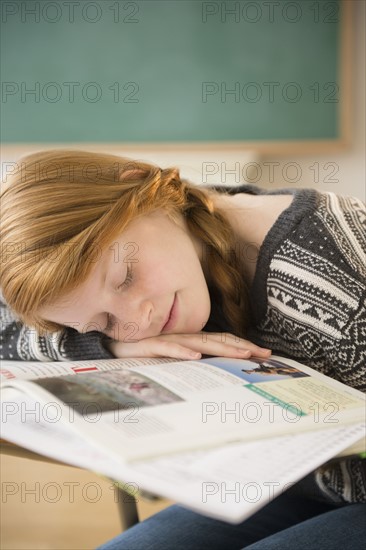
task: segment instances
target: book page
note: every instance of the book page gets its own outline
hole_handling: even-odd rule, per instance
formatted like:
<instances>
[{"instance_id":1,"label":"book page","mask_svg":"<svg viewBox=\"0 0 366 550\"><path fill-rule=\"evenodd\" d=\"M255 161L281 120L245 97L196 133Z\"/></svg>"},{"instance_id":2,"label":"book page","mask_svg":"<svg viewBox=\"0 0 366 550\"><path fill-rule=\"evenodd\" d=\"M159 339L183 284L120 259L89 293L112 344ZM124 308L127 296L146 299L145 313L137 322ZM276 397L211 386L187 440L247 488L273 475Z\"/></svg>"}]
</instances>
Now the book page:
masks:
<instances>
[{"instance_id":1,"label":"book page","mask_svg":"<svg viewBox=\"0 0 366 550\"><path fill-rule=\"evenodd\" d=\"M92 372L94 373L101 372L108 370L119 369L122 367L128 368L140 365L151 365L173 361L168 358L149 358L133 359L128 358L126 359L103 359L92 361L67 361L63 362L15 361L2 361L0 371L0 383L13 380L34 380L42 378L54 377Z\"/></svg>"},{"instance_id":2,"label":"book page","mask_svg":"<svg viewBox=\"0 0 366 550\"><path fill-rule=\"evenodd\" d=\"M84 371L55 378L41 378L32 382L14 380L11 383L41 401L45 408L49 402L59 409L60 418L92 441L109 450L110 455L132 461L190 449L204 448L238 440L256 440L277 434L281 435L335 427L342 424L351 424L364 419L365 395L317 373L310 377L311 369L290 366L277 358L242 360L216 357L195 362L191 361L133 366L96 372Z\"/></svg>"},{"instance_id":3,"label":"book page","mask_svg":"<svg viewBox=\"0 0 366 550\"><path fill-rule=\"evenodd\" d=\"M4 400L14 406L16 413L9 416L1 424L2 437L31 450L57 460L93 471L121 483L122 488L138 498L139 491L143 489L178 502L202 514L232 523L240 522L306 475L360 438L365 430L365 424L321 430L317 432L270 438L265 441L227 444L208 451L197 450L139 462L135 464L127 464L116 458L109 457L107 453L69 430L66 424L59 422L47 422L44 416L37 414L30 415L25 424L23 411L37 411L37 403L30 397L8 387L4 392ZM111 480L111 492L114 485Z\"/></svg>"}]
</instances>

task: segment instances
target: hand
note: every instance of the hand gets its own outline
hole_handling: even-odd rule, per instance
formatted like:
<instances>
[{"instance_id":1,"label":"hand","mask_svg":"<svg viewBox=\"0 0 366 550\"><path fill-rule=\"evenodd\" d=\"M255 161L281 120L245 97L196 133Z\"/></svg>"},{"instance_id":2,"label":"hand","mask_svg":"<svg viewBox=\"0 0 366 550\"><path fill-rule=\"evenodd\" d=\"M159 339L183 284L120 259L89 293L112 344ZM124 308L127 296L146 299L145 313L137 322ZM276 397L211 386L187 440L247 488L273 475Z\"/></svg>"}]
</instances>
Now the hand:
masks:
<instances>
[{"instance_id":1,"label":"hand","mask_svg":"<svg viewBox=\"0 0 366 550\"><path fill-rule=\"evenodd\" d=\"M190 334L167 334L148 338L135 342L111 341L107 342L107 347L115 357L170 357L181 360L188 359L199 359L202 355L223 356L237 358L247 358L254 356L261 358L268 358L271 354L271 350L262 348L247 340L240 338L229 333L220 333L201 332Z\"/></svg>"}]
</instances>

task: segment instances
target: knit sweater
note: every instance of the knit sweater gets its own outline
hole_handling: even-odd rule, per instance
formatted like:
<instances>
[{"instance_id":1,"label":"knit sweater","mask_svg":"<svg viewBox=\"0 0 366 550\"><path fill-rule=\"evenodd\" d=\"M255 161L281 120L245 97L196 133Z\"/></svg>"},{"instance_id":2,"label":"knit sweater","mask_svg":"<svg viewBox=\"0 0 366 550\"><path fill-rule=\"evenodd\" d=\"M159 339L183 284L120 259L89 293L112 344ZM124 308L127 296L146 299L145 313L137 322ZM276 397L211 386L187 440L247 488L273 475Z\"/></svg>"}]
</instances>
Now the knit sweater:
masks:
<instances>
[{"instance_id":1,"label":"knit sweater","mask_svg":"<svg viewBox=\"0 0 366 550\"><path fill-rule=\"evenodd\" d=\"M279 217L266 236L259 252L254 280L250 291L251 323L247 335L250 340L283 356L294 359L346 384L362 391L366 391L366 207L359 199L347 197L339 197L332 193L321 193L308 189L298 190L288 189L270 192L250 186L226 189L229 194L244 192L254 194L294 194L292 204ZM366 461L357 457L339 460L328 464L312 473L297 485L303 493L320 500L329 500L339 503L366 502ZM223 314L222 306L219 301L204 330L221 331L232 331ZM216 187L219 191L226 188Z\"/></svg>"},{"instance_id":2,"label":"knit sweater","mask_svg":"<svg viewBox=\"0 0 366 550\"><path fill-rule=\"evenodd\" d=\"M259 252L254 280L250 291L251 323L247 335L248 339L281 355L294 359L355 388L366 391L366 206L357 198L339 197L331 193L320 193L311 189L266 191L252 186L244 185L239 187L214 187L230 194L244 193L255 194L294 194L292 203L279 217L266 236ZM80 334L73 329L67 329L48 337L39 336L35 331L21 325L5 304L0 302L1 339L0 358L18 360L41 360L92 359L112 357L103 346L104 336L97 332ZM366 501L366 461L348 457L317 470L303 481L301 490L321 499L330 499L338 503ZM235 332L225 319L220 298L215 295L209 321L203 330Z\"/></svg>"},{"instance_id":3,"label":"knit sweater","mask_svg":"<svg viewBox=\"0 0 366 550\"><path fill-rule=\"evenodd\" d=\"M281 355L296 360L361 391L366 391L366 209L364 204L356 198L336 196L332 193L322 193L309 189L283 189L271 192L247 185L227 189L228 194L243 192L257 195L294 194L292 203L279 217L266 236L259 252L254 280L250 292L251 323L247 333L248 339ZM225 320L219 303L218 310L214 310L206 330L232 330ZM214 188L223 191L223 186Z\"/></svg>"}]
</instances>

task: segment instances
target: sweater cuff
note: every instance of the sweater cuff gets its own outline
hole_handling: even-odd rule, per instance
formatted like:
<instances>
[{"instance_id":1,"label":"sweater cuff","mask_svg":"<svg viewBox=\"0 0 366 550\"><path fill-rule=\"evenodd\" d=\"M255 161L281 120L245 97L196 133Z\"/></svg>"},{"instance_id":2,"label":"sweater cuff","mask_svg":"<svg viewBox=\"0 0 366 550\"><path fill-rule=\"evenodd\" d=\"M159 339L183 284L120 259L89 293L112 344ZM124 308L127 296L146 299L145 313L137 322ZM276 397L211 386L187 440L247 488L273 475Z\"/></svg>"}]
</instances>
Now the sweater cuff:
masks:
<instances>
[{"instance_id":1,"label":"sweater cuff","mask_svg":"<svg viewBox=\"0 0 366 550\"><path fill-rule=\"evenodd\" d=\"M105 359L114 358L113 354L104 347L104 343L108 338L100 332L94 331L83 334L73 329L67 330L60 343L60 353L64 360L82 360Z\"/></svg>"}]
</instances>

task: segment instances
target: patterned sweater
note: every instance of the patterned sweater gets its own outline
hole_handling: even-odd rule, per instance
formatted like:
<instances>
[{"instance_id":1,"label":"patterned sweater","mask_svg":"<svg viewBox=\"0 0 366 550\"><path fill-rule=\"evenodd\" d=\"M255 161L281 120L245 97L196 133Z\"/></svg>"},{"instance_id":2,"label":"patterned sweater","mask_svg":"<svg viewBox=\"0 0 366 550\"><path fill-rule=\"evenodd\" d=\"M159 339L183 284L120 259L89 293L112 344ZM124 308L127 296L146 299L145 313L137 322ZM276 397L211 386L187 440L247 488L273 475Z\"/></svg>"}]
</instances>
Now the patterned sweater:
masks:
<instances>
[{"instance_id":1,"label":"patterned sweater","mask_svg":"<svg viewBox=\"0 0 366 550\"><path fill-rule=\"evenodd\" d=\"M239 187L216 187L214 189L234 194L243 192L253 194L294 194L293 202L280 216L266 236L259 253L256 272L250 294L252 322L247 335L250 340L279 354L299 361L352 387L366 391L366 206L357 198L339 197L331 193L320 193L311 189L265 191L253 186L244 185ZM1 328L0 358L18 360L52 360L105 358L112 356L103 346L103 335L95 332L82 335L71 328L46 338L39 336L35 331L21 325L5 304L0 302ZM341 503L366 501L366 463L358 458L346 458L319 469L301 482L303 492L320 499L329 499ZM205 331L233 331L224 316L220 299L216 297Z\"/></svg>"},{"instance_id":2,"label":"patterned sweater","mask_svg":"<svg viewBox=\"0 0 366 550\"><path fill-rule=\"evenodd\" d=\"M366 391L366 206L356 198L336 196L332 193L322 193L308 189L297 190L285 189L270 192L246 185L238 188L229 188L229 194L244 192L254 194L294 194L292 205L282 213L266 236L259 253L256 272L250 293L252 323L248 331L248 338L259 345L270 348L276 353L294 359L361 391ZM322 500L331 500L339 503L366 502L366 461L357 457L338 460L316 470L298 484L303 494ZM220 302L204 330L232 331L224 317ZM214 187L219 191L226 188Z\"/></svg>"}]
</instances>

